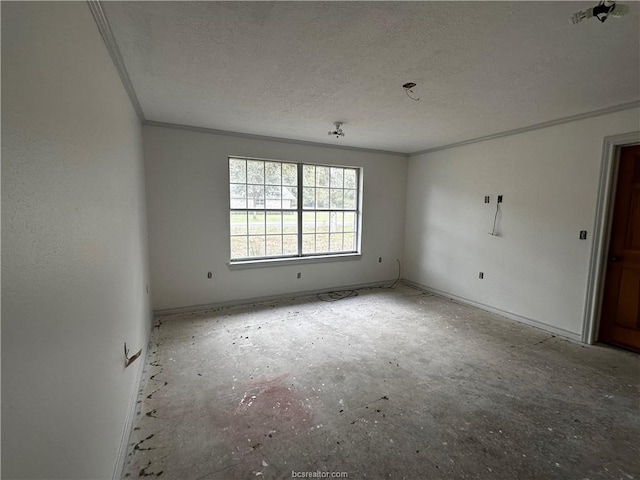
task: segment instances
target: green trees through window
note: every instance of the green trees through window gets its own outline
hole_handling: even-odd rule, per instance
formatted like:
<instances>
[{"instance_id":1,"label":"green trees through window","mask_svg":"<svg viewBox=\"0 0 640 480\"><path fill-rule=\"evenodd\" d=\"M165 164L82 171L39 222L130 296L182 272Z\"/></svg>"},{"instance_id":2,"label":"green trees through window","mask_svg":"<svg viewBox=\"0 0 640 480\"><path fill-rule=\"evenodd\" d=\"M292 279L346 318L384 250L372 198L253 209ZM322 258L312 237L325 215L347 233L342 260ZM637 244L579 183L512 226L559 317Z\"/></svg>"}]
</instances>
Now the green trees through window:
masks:
<instances>
[{"instance_id":1,"label":"green trees through window","mask_svg":"<svg viewBox=\"0 0 640 480\"><path fill-rule=\"evenodd\" d=\"M229 161L230 201L230 260L242 260L279 257L296 257L356 252L358 243L359 203L359 168L291 163L231 157Z\"/></svg>"}]
</instances>

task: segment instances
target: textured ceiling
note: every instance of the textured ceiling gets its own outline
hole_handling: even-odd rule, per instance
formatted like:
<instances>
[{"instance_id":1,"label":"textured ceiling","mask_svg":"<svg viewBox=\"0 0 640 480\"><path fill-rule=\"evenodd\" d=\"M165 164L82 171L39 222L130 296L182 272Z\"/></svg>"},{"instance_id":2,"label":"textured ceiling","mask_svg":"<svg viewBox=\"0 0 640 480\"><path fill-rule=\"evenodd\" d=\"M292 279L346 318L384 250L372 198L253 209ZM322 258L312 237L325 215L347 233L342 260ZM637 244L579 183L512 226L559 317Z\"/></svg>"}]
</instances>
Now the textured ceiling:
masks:
<instances>
[{"instance_id":1,"label":"textured ceiling","mask_svg":"<svg viewBox=\"0 0 640 480\"><path fill-rule=\"evenodd\" d=\"M603 24L593 19L572 26L567 19L572 12L596 4L592 2L102 2L146 119L251 134L401 152L413 152L640 100L640 3L629 3L630 14L620 19L610 18ZM346 137L338 139L326 135L334 121L343 121ZM418 84L414 91L421 101L409 100L401 86L410 81Z\"/></svg>"}]
</instances>

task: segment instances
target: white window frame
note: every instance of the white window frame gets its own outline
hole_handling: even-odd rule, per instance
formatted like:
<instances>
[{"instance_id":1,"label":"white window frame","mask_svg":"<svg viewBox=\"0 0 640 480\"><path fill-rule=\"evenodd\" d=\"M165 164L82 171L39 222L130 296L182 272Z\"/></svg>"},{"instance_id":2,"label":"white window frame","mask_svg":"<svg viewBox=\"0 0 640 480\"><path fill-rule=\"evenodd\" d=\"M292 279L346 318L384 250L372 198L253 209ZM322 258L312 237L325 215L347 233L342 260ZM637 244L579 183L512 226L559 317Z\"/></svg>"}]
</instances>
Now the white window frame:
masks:
<instances>
[{"instance_id":1,"label":"white window frame","mask_svg":"<svg viewBox=\"0 0 640 480\"><path fill-rule=\"evenodd\" d=\"M362 182L363 172L361 167L303 162L295 162L240 156L228 156L229 184L229 241L229 266L239 268L246 266L265 266L282 263L300 263L357 259L361 258L362 202ZM266 208L266 200L263 208L250 208L248 202L244 208L232 207L231 200L231 186L240 184L231 181L231 160L270 162L297 166L297 207L293 209ZM270 212L289 213L294 212L297 216L297 254L270 255L236 258L231 258L231 244L232 238L246 236L248 241L250 236L248 227L246 234L233 235L231 216L233 212L255 212L253 211ZM356 203L355 209L335 208L316 208L305 208L303 200L304 193L303 176L304 166L336 168L354 170L356 177L355 181ZM304 213L326 212L351 213L355 214L354 223L354 249L346 251L303 253L303 223ZM342 190L354 190L343 186L344 187L335 187ZM245 177L245 185L251 185ZM280 235L286 235L282 229ZM328 187L320 187L331 189L330 182ZM318 231L312 234L317 235Z\"/></svg>"}]
</instances>

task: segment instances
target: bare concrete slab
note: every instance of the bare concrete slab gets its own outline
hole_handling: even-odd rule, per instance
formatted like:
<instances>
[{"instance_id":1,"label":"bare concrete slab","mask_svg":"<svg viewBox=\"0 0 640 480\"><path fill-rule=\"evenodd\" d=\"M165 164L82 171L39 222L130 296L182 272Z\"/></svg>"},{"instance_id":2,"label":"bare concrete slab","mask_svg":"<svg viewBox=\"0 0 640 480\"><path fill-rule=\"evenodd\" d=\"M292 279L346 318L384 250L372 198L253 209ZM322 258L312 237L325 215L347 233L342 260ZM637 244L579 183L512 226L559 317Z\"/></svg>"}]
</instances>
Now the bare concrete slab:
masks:
<instances>
[{"instance_id":1,"label":"bare concrete slab","mask_svg":"<svg viewBox=\"0 0 640 480\"><path fill-rule=\"evenodd\" d=\"M637 355L607 347L582 345L525 325L398 284L394 289L368 289L334 303L311 297L160 318L153 336L123 478L157 477L171 479L272 479L305 478L432 479L640 479L640 363Z\"/></svg>"}]
</instances>

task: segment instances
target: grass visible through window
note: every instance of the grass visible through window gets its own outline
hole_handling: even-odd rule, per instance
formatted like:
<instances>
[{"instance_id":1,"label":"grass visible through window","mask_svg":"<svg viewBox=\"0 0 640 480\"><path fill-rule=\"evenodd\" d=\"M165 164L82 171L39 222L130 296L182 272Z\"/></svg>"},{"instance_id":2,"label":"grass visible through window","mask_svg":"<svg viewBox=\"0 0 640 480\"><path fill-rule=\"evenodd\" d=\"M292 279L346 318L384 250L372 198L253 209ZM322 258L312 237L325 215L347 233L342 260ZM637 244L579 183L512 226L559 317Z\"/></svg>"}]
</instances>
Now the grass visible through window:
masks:
<instances>
[{"instance_id":1,"label":"grass visible through window","mask_svg":"<svg viewBox=\"0 0 640 480\"><path fill-rule=\"evenodd\" d=\"M288 257L323 254L357 252L359 203L359 169L349 167L323 166L237 158L229 158L230 199L230 230L231 260L241 260L261 258Z\"/></svg>"}]
</instances>

